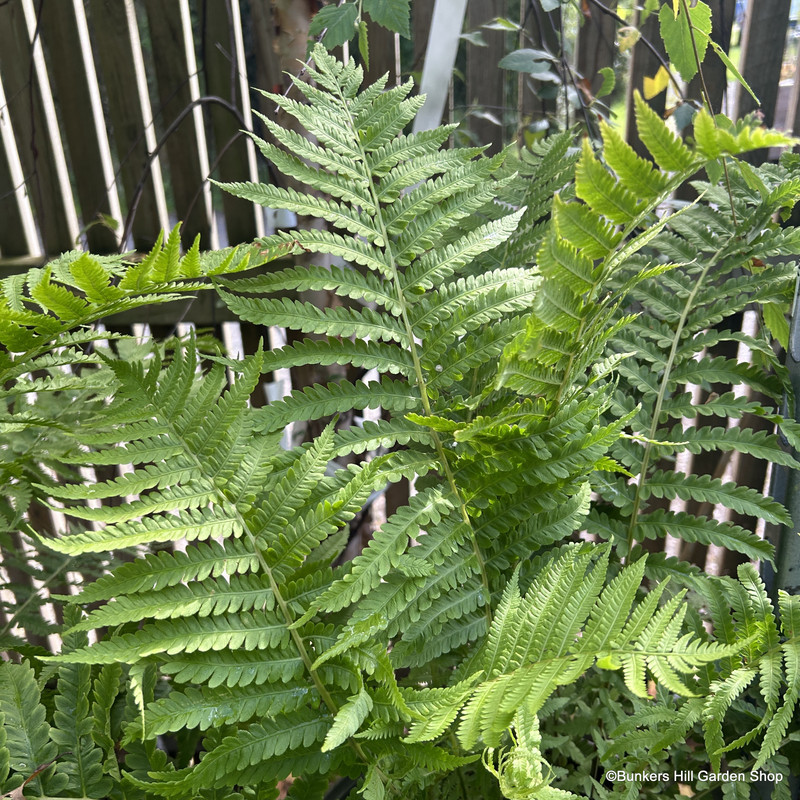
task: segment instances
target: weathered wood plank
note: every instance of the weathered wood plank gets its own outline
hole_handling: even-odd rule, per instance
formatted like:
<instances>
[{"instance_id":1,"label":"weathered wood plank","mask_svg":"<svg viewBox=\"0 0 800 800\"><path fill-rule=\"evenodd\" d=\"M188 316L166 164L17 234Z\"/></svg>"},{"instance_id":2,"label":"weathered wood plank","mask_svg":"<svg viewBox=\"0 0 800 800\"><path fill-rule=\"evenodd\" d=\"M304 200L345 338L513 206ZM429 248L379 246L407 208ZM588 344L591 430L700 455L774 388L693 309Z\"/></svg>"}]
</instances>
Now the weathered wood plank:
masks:
<instances>
[{"instance_id":1,"label":"weathered wood plank","mask_svg":"<svg viewBox=\"0 0 800 800\"><path fill-rule=\"evenodd\" d=\"M96 117L98 110L102 115L102 109L92 96L89 70L95 71L90 53L82 41L74 2L43 3L40 19L42 37L50 57L49 74L60 106L62 131L68 147L73 168L72 179L80 206L80 211L89 249L98 253L115 252L119 246L118 234L104 224L94 224L104 215L119 218L119 201L113 206L108 187L113 177L104 120Z\"/></svg>"},{"instance_id":2,"label":"weathered wood plank","mask_svg":"<svg viewBox=\"0 0 800 800\"><path fill-rule=\"evenodd\" d=\"M505 31L484 30L482 34L487 46L481 47L468 43L466 48L467 66L467 100L469 112L469 129L477 144L483 145L488 144L487 155L494 155L502 149L504 136L503 120L505 112L505 100L506 72L496 66L507 52ZM473 31L495 18L505 16L505 0L472 0L468 5L468 30Z\"/></svg>"},{"instance_id":3,"label":"weathered wood plank","mask_svg":"<svg viewBox=\"0 0 800 800\"><path fill-rule=\"evenodd\" d=\"M618 21L610 14L605 12L595 5L588 3L585 8L576 46L577 60L576 67L580 77L589 82L590 91L594 96L599 90L603 81L599 71L605 67L613 68L615 57L617 53L616 36ZM609 11L616 12L617 0L607 0L603 4Z\"/></svg>"},{"instance_id":4,"label":"weathered wood plank","mask_svg":"<svg viewBox=\"0 0 800 800\"><path fill-rule=\"evenodd\" d=\"M145 0L144 5L148 19L160 105L158 112L162 120L166 138L165 147L175 205L173 210L182 222L181 238L185 246L189 246L199 233L203 249L211 247L211 219L210 196L207 204L203 185L207 174L208 164L203 162L199 137L205 138L202 129L202 114L195 115L191 71L187 58L187 44L185 35L184 4L179 2L164 3L159 0Z\"/></svg>"},{"instance_id":5,"label":"weathered wood plank","mask_svg":"<svg viewBox=\"0 0 800 800\"><path fill-rule=\"evenodd\" d=\"M10 118L27 189L33 205L39 230L46 250L54 253L71 248L76 231L67 208L65 193L69 189L60 185L58 164L53 142L48 133L48 124L36 68L33 48L25 15L24 0L11 0L0 5L0 66L7 103L6 112Z\"/></svg>"},{"instance_id":6,"label":"weathered wood plank","mask_svg":"<svg viewBox=\"0 0 800 800\"><path fill-rule=\"evenodd\" d=\"M0 117L0 218L3 222L0 226L0 253L4 257L20 257L38 250L38 245L32 211L28 195L24 192L23 175L13 131L7 113L2 113ZM0 79L0 108L5 108L6 104L2 81Z\"/></svg>"},{"instance_id":7,"label":"weathered wood plank","mask_svg":"<svg viewBox=\"0 0 800 800\"><path fill-rule=\"evenodd\" d=\"M149 100L140 91L140 83L136 63L141 60L141 51L137 54L134 49L139 48L138 33L131 28L129 0L90 0L91 20L93 31L93 45L102 76L108 108L108 117L119 164L119 174L127 202L126 217L136 250L149 250L162 228L168 226L159 167L155 160L151 164L145 126L150 123Z\"/></svg>"},{"instance_id":8,"label":"weathered wood plank","mask_svg":"<svg viewBox=\"0 0 800 800\"><path fill-rule=\"evenodd\" d=\"M413 53L413 61L410 68L411 72L416 74L416 81L419 85L434 8L434 0L415 0L411 5Z\"/></svg>"},{"instance_id":9,"label":"weathered wood plank","mask_svg":"<svg viewBox=\"0 0 800 800\"><path fill-rule=\"evenodd\" d=\"M627 92L627 113L626 139L641 156L650 157L648 152L638 137L633 110L633 91L643 92L644 77L653 77L662 65L662 61L640 40L633 46L630 63L629 80ZM650 14L642 25L638 24L639 13L638 10L633 24L640 29L642 39L647 39L666 61L665 51L660 35L657 14ZM664 114L666 107L666 92L662 92L649 101L649 105L660 115Z\"/></svg>"},{"instance_id":10,"label":"weathered wood plank","mask_svg":"<svg viewBox=\"0 0 800 800\"><path fill-rule=\"evenodd\" d=\"M368 35L370 62L369 69L365 71L365 85L372 84L386 73L390 73L387 87L395 86L395 35L390 31L374 23L368 22ZM353 52L357 52L357 47L354 42Z\"/></svg>"},{"instance_id":11,"label":"weathered wood plank","mask_svg":"<svg viewBox=\"0 0 800 800\"><path fill-rule=\"evenodd\" d=\"M207 93L222 99L227 106L215 104L208 107L215 144L215 158L211 165L213 177L222 181L236 181L255 180L246 139L239 131L249 127L249 98L242 96L242 76L247 87L246 68L239 56L235 14L238 10L238 0L227 2L217 0L203 5L201 24L203 35L201 58ZM223 207L229 244L251 241L259 235L255 214L260 212L250 203L223 192Z\"/></svg>"},{"instance_id":12,"label":"weathered wood plank","mask_svg":"<svg viewBox=\"0 0 800 800\"><path fill-rule=\"evenodd\" d=\"M538 3L528 3L525 13L524 25L530 37L532 47L546 51L557 57L561 54L560 30L561 20L561 10L557 9L551 12L544 12ZM533 119L547 119L558 115L558 94L564 95L562 86L546 81L538 81L526 75L525 83L532 98L528 107Z\"/></svg>"},{"instance_id":13,"label":"weathered wood plank","mask_svg":"<svg viewBox=\"0 0 800 800\"><path fill-rule=\"evenodd\" d=\"M789 18L791 0L751 0L748 6L742 31L740 71L760 101L760 107L742 86L737 87L737 116L743 116L757 109L763 114L765 125L774 125L779 82Z\"/></svg>"}]
</instances>

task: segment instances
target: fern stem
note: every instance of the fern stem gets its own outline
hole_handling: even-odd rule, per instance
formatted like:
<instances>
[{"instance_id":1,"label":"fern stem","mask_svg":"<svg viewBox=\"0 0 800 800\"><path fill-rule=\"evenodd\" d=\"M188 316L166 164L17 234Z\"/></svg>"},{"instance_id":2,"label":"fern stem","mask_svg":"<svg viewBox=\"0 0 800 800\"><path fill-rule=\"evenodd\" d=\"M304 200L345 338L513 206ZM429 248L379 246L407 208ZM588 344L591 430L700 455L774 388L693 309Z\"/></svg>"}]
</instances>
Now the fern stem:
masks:
<instances>
[{"instance_id":1,"label":"fern stem","mask_svg":"<svg viewBox=\"0 0 800 800\"><path fill-rule=\"evenodd\" d=\"M340 708L313 667L313 661L299 632L294 627L295 618L286 600L282 594L272 571L255 536L250 529L241 511L234 505L236 517L249 543L253 548L257 560L261 569L268 579L271 591L285 621L293 642L308 674L325 705L334 717ZM199 470L203 471L203 465L186 440L175 428L172 421L162 415L161 410L153 406L157 417L164 419L176 441L182 445L184 452L190 456ZM374 760L367 755L359 743L350 738L348 743L365 765L371 765ZM230 505L230 499L221 488L216 487L215 492L220 503Z\"/></svg>"},{"instance_id":2,"label":"fern stem","mask_svg":"<svg viewBox=\"0 0 800 800\"><path fill-rule=\"evenodd\" d=\"M370 193L376 210L375 219L379 226L391 272L393 285L406 335L425 417L432 414L426 383L412 327L407 312L407 305L389 235L383 216L380 202L373 179L368 174ZM492 622L491 603L491 591L484 559L464 501L457 486L442 442L437 431L431 430L432 437L439 460L449 487L457 501L462 521L466 525L480 574L485 596L485 611L488 625ZM338 94L354 135L363 163L367 164L367 155L361 143L348 101L339 88Z\"/></svg>"},{"instance_id":3,"label":"fern stem","mask_svg":"<svg viewBox=\"0 0 800 800\"><path fill-rule=\"evenodd\" d=\"M635 527L642 501L642 492L645 485L653 447L652 440L656 438L662 407L666 396L669 379L676 356L681 335L696 297L713 265L728 242L709 257L707 263L700 274L686 300L673 336L671 348L665 366L654 409L649 432L647 437L649 441L645 443L639 474L639 479L634 498L627 535L627 554L629 558L633 548Z\"/></svg>"},{"instance_id":4,"label":"fern stem","mask_svg":"<svg viewBox=\"0 0 800 800\"><path fill-rule=\"evenodd\" d=\"M41 584L38 589L29 596L15 611L0 631L0 635L7 634L17 619L19 619L26 608L35 600L43 598L42 591L49 585L66 569L69 564L73 562L74 557L70 556L62 562L60 566L50 574ZM31 531L32 539L37 540L35 532Z\"/></svg>"}]
</instances>

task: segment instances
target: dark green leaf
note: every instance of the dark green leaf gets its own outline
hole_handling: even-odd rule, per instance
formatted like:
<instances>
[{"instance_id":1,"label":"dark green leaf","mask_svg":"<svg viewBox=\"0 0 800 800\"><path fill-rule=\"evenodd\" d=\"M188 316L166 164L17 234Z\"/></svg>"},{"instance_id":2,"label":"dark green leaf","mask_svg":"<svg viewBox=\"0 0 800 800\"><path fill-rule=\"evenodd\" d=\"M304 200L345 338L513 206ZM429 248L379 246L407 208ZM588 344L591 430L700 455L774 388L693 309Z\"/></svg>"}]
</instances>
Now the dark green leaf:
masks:
<instances>
[{"instance_id":1,"label":"dark green leaf","mask_svg":"<svg viewBox=\"0 0 800 800\"><path fill-rule=\"evenodd\" d=\"M330 49L337 47L352 39L356 32L356 23L358 16L358 6L354 3L347 2L340 6L332 5L323 7L314 17L309 28L309 35L318 36L324 32L323 41L326 47Z\"/></svg>"}]
</instances>

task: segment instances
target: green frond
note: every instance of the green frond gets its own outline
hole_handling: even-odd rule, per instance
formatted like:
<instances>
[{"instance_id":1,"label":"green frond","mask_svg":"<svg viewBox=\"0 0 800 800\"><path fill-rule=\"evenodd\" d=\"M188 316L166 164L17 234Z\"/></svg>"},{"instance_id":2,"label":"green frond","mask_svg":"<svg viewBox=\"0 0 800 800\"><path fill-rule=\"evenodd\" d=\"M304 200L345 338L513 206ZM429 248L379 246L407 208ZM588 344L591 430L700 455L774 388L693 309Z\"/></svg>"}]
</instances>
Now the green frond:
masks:
<instances>
[{"instance_id":1,"label":"green frond","mask_svg":"<svg viewBox=\"0 0 800 800\"><path fill-rule=\"evenodd\" d=\"M590 614L585 628L580 647L583 652L601 651L607 648L621 633L628 617L637 591L642 582L647 559L642 558L619 573L603 590Z\"/></svg>"},{"instance_id":2,"label":"green frond","mask_svg":"<svg viewBox=\"0 0 800 800\"><path fill-rule=\"evenodd\" d=\"M771 544L754 533L730 522L722 522L681 512L677 513L656 509L636 520L635 535L636 540L664 538L669 535L685 541L724 547L729 550L742 553L751 559L760 560L773 560L775 550Z\"/></svg>"},{"instance_id":3,"label":"green frond","mask_svg":"<svg viewBox=\"0 0 800 800\"><path fill-rule=\"evenodd\" d=\"M267 529L258 533L269 543L265 555L276 578L280 580L300 566L303 560L323 541L352 519L360 510L368 497L375 488L375 484L384 485L381 474L382 458L377 458L360 468L353 466L349 470L352 476L346 485L329 499L321 503L309 513L286 521L284 527L272 528L271 536ZM295 490L291 495L293 502L299 493Z\"/></svg>"},{"instance_id":4,"label":"green frond","mask_svg":"<svg viewBox=\"0 0 800 800\"><path fill-rule=\"evenodd\" d=\"M313 154L323 160L316 163L339 170L341 166L337 160L329 163L332 159L324 150L311 143L304 137L297 136L302 152L295 151L287 152L251 133L249 134L263 155L267 158L284 174L308 185L313 185L320 191L354 205L372 209L372 203L369 193L361 182L354 183L347 171L341 174L311 167L296 156L300 155L314 162ZM274 126L274 122L255 112L263 120ZM281 134L289 132L277 127Z\"/></svg>"},{"instance_id":5,"label":"green frond","mask_svg":"<svg viewBox=\"0 0 800 800\"><path fill-rule=\"evenodd\" d=\"M201 583L180 584L166 589L138 593L132 596L118 595L113 601L90 613L88 617L76 626L72 630L89 630L107 626L114 626L147 619L169 619L192 616L204 617L225 612L250 611L257 608L274 609L274 597L269 583L257 575L232 575L227 581L221 577L215 580L208 579Z\"/></svg>"},{"instance_id":6,"label":"green frond","mask_svg":"<svg viewBox=\"0 0 800 800\"><path fill-rule=\"evenodd\" d=\"M720 356L716 358L705 358L698 361L691 359L675 367L670 377L671 386L690 383L708 387L713 383L732 384L745 383L756 391L776 400L782 396L783 386L782 382L777 376L768 374L754 365L744 364Z\"/></svg>"},{"instance_id":7,"label":"green frond","mask_svg":"<svg viewBox=\"0 0 800 800\"><path fill-rule=\"evenodd\" d=\"M290 521L294 521L295 515L302 508L316 486L326 473L327 466L332 456L332 429L329 425L320 438L315 441L314 445L298 458L282 480L274 486L265 501L256 508L251 520L251 528L254 532L258 546L265 550L274 546Z\"/></svg>"},{"instance_id":8,"label":"green frond","mask_svg":"<svg viewBox=\"0 0 800 800\"><path fill-rule=\"evenodd\" d=\"M129 595L141 592L156 591L185 582L201 582L210 576L216 578L224 574L231 576L257 569L256 554L244 540L229 538L223 543L213 541L201 542L185 551L149 553L134 561L121 564L114 571L83 587L80 593L74 597L74 602L89 603L111 599L118 595Z\"/></svg>"},{"instance_id":9,"label":"green frond","mask_svg":"<svg viewBox=\"0 0 800 800\"><path fill-rule=\"evenodd\" d=\"M242 319L262 325L277 325L307 333L313 333L373 340L398 342L405 347L407 338L404 330L395 319L368 308L360 310L342 307L320 309L310 303L287 299L253 299L220 292L222 298L230 309Z\"/></svg>"},{"instance_id":10,"label":"green frond","mask_svg":"<svg viewBox=\"0 0 800 800\"><path fill-rule=\"evenodd\" d=\"M143 783L141 787L167 797L180 797L189 792L230 786L230 773L235 772L244 784L284 779L289 773L308 774L328 771L335 763L335 759L322 753L318 744L325 736L330 726L330 721L316 713L303 709L261 721L222 739L196 766L177 772L151 773L152 782Z\"/></svg>"},{"instance_id":11,"label":"green frond","mask_svg":"<svg viewBox=\"0 0 800 800\"><path fill-rule=\"evenodd\" d=\"M669 177L656 170L650 162L638 156L630 145L625 142L619 132L605 121L601 119L601 130L603 141L603 159L615 173L620 181L636 196L642 198L647 198L658 196L669 187Z\"/></svg>"},{"instance_id":12,"label":"green frond","mask_svg":"<svg viewBox=\"0 0 800 800\"><path fill-rule=\"evenodd\" d=\"M345 296L370 302L378 302L389 311L396 314L399 310L398 299L374 273L363 273L351 268L332 266L328 268L312 266L286 268L275 272L269 272L253 277L232 280L220 279L217 283L224 288L237 293L249 293L274 292L284 290L335 290L339 296Z\"/></svg>"},{"instance_id":13,"label":"green frond","mask_svg":"<svg viewBox=\"0 0 800 800\"><path fill-rule=\"evenodd\" d=\"M491 302L491 308L503 313L518 311L529 306L540 281L530 270L508 269L484 273L480 276L461 278L431 294L430 300L417 303L412 308L410 320L417 335L438 325L440 330L447 329L446 323L457 315L466 324L466 319L477 319L482 323L481 304L487 301ZM461 328L453 327L456 333L462 333Z\"/></svg>"},{"instance_id":14,"label":"green frond","mask_svg":"<svg viewBox=\"0 0 800 800\"><path fill-rule=\"evenodd\" d=\"M460 340L440 353L437 363L429 361L423 357L423 364L431 374L427 386L442 390L463 379L469 372L483 365L493 363L501 354L506 345L523 329L524 322L522 317L513 317L485 327Z\"/></svg>"},{"instance_id":15,"label":"green frond","mask_svg":"<svg viewBox=\"0 0 800 800\"><path fill-rule=\"evenodd\" d=\"M359 163L332 150L311 143L307 137L293 131L283 128L267 117L256 113L275 139L285 146L287 151L297 157L319 165L337 177L350 183L350 192L355 194L355 201L359 203L369 197L368 181ZM292 172L287 169L286 174L293 175L296 169L292 161ZM279 168L284 169L280 159L274 162ZM364 202L365 206L369 207L370 203ZM266 156L271 157L270 150Z\"/></svg>"},{"instance_id":16,"label":"green frond","mask_svg":"<svg viewBox=\"0 0 800 800\"><path fill-rule=\"evenodd\" d=\"M416 178L413 170L420 167L418 161L436 152L452 133L457 125L448 125L406 135L402 135L371 153L367 154L367 164L371 172L379 176L391 176L390 171L396 165L408 165L404 174L408 175L406 185L410 186L436 172L423 174Z\"/></svg>"},{"instance_id":17,"label":"green frond","mask_svg":"<svg viewBox=\"0 0 800 800\"><path fill-rule=\"evenodd\" d=\"M193 508L191 504L184 507L182 516L152 513L161 509L153 505L139 504L136 511L150 513L140 520L107 525L98 531L92 529L59 538L47 538L47 546L58 552L73 555L93 552L97 553L145 544L174 541L184 538L188 541L213 539L241 536L242 530L235 508L222 505L205 508ZM201 502L212 495L207 489L199 497L191 496ZM170 507L168 497L163 501L170 511L181 507L180 502ZM94 519L103 519L99 514Z\"/></svg>"},{"instance_id":18,"label":"green frond","mask_svg":"<svg viewBox=\"0 0 800 800\"><path fill-rule=\"evenodd\" d=\"M483 253L495 248L507 240L513 232L523 211L521 210L495 221L489 222L441 249L429 251L411 264L402 278L404 293L413 297L423 289L429 289L440 284L454 273Z\"/></svg>"},{"instance_id":19,"label":"green frond","mask_svg":"<svg viewBox=\"0 0 800 800\"><path fill-rule=\"evenodd\" d=\"M724 747L721 723L726 711L737 697L752 683L757 674L756 670L748 668L738 668L725 679L711 686L712 692L703 710L703 723L706 748L713 768L719 771L720 761L719 751Z\"/></svg>"},{"instance_id":20,"label":"green frond","mask_svg":"<svg viewBox=\"0 0 800 800\"><path fill-rule=\"evenodd\" d=\"M646 206L634 195L616 181L612 175L594 155L588 140L584 140L582 157L578 163L575 176L576 194L590 206L594 212L604 216L614 224L625 225L640 215Z\"/></svg>"},{"instance_id":21,"label":"green frond","mask_svg":"<svg viewBox=\"0 0 800 800\"><path fill-rule=\"evenodd\" d=\"M423 155L418 155L401 162L389 172L381 177L377 190L378 199L383 202L391 202L397 199L403 191L432 176L462 166L481 154L484 148L459 148L445 151L438 151L433 149ZM420 132L426 134L435 133L435 131Z\"/></svg>"},{"instance_id":22,"label":"green frond","mask_svg":"<svg viewBox=\"0 0 800 800\"><path fill-rule=\"evenodd\" d=\"M334 584L317 599L315 607L329 611L336 611L354 602L379 584L381 579L393 568L398 568L411 538L415 538L420 528L430 522L438 523L442 516L450 513L453 507L452 499L442 490L432 488L413 496L408 504L387 520L362 553L353 560L351 571Z\"/></svg>"},{"instance_id":23,"label":"green frond","mask_svg":"<svg viewBox=\"0 0 800 800\"><path fill-rule=\"evenodd\" d=\"M290 246L306 251L340 257L351 263L360 264L390 280L391 276L391 267L382 251L358 239L345 237L328 231L306 230L282 231L271 236L258 240L257 244L269 250L280 245Z\"/></svg>"},{"instance_id":24,"label":"green frond","mask_svg":"<svg viewBox=\"0 0 800 800\"><path fill-rule=\"evenodd\" d=\"M278 682L286 683L300 678L304 671L303 661L293 648L280 651L273 651L268 654L256 651L239 651L224 650L213 652L198 652L190 654L180 654L169 659L162 668L165 673L172 676L176 682L195 684L205 683L212 688L225 685L229 687Z\"/></svg>"},{"instance_id":25,"label":"green frond","mask_svg":"<svg viewBox=\"0 0 800 800\"><path fill-rule=\"evenodd\" d=\"M504 156L500 154L492 158L470 161L446 171L439 177L422 183L404 194L385 211L383 217L387 230L394 233L400 232L428 211L450 198L485 183L501 164Z\"/></svg>"},{"instance_id":26,"label":"green frond","mask_svg":"<svg viewBox=\"0 0 800 800\"><path fill-rule=\"evenodd\" d=\"M688 475L658 470L647 478L643 491L644 497L694 499L699 501L722 505L742 514L753 516L777 524L790 524L788 514L782 505L752 489L732 483L726 483L706 475Z\"/></svg>"},{"instance_id":27,"label":"green frond","mask_svg":"<svg viewBox=\"0 0 800 800\"><path fill-rule=\"evenodd\" d=\"M372 699L366 690L362 687L358 693L350 697L345 704L341 706L334 719L333 724L327 734L321 748L322 752L332 750L339 746L356 733L363 723L367 716L372 710L373 704Z\"/></svg>"},{"instance_id":28,"label":"green frond","mask_svg":"<svg viewBox=\"0 0 800 800\"><path fill-rule=\"evenodd\" d=\"M33 670L28 663L17 664L4 661L0 666L0 712L4 717L5 744L13 769L25 778L36 775L27 785L42 796L49 791L58 792L67 782L66 776L56 776L52 765L39 774L39 766L52 763L58 753L58 746L50 737L51 729L46 720L46 711L41 702L40 693Z\"/></svg>"},{"instance_id":29,"label":"green frond","mask_svg":"<svg viewBox=\"0 0 800 800\"><path fill-rule=\"evenodd\" d=\"M415 389L404 382L384 378L380 383L376 382L353 384L348 382L332 383L326 386L316 385L301 391L296 390L285 398L259 410L254 416L256 430L271 431L282 429L292 421L318 419L354 409L375 408L379 406L398 413L419 407L419 396Z\"/></svg>"},{"instance_id":30,"label":"green frond","mask_svg":"<svg viewBox=\"0 0 800 800\"><path fill-rule=\"evenodd\" d=\"M667 172L680 173L691 171L696 162L691 152L671 130L667 127L659 116L643 99L639 93L635 92L634 97L637 128L639 136L660 168Z\"/></svg>"},{"instance_id":31,"label":"green frond","mask_svg":"<svg viewBox=\"0 0 800 800\"><path fill-rule=\"evenodd\" d=\"M338 228L346 230L355 235L364 237L367 241L381 247L384 242L382 235L374 226L364 221L368 217L334 201L317 198L310 195L300 193L290 188L285 189L265 184L247 182L219 184L222 188L233 195L263 206L285 209L302 215L319 217L329 222Z\"/></svg>"},{"instance_id":32,"label":"green frond","mask_svg":"<svg viewBox=\"0 0 800 800\"><path fill-rule=\"evenodd\" d=\"M171 486L167 493L153 492L123 506L104 505L97 508L85 506L70 506L68 512L70 516L80 519L103 522L108 524L130 522L138 518L169 511L179 511L196 509L207 505L215 494L211 485L201 481L194 481L185 486ZM48 545L55 549L59 547L69 547L67 538L48 540ZM61 507L53 509L66 512L68 510Z\"/></svg>"},{"instance_id":33,"label":"green frond","mask_svg":"<svg viewBox=\"0 0 800 800\"><path fill-rule=\"evenodd\" d=\"M283 622L274 614L260 611L237 614L226 614L204 618L189 618L154 622L135 633L97 643L91 647L63 655L52 656L51 660L84 664L106 664L115 662L134 663L153 655L201 652L226 649L261 650L284 647L288 641L288 632Z\"/></svg>"},{"instance_id":34,"label":"green frond","mask_svg":"<svg viewBox=\"0 0 800 800\"><path fill-rule=\"evenodd\" d=\"M246 722L256 717L263 719L292 713L316 701L316 693L314 689L299 683L289 683L277 685L251 684L247 686L206 688L199 690L188 686L181 692L173 691L168 696L149 705L146 710L144 734L149 738L186 728L197 728L204 730L224 724ZM130 738L142 732L134 730L127 733Z\"/></svg>"},{"instance_id":35,"label":"green frond","mask_svg":"<svg viewBox=\"0 0 800 800\"><path fill-rule=\"evenodd\" d=\"M102 798L111 787L112 781L102 775L103 752L92 739L93 722L90 712L91 667L81 664L66 664L59 667L57 689L54 699L53 728L50 735L59 748L60 752L70 752L70 757L60 765L59 774L68 776L66 791L77 793L81 796ZM86 644L86 634L71 634L64 637L63 649L67 651ZM79 615L67 613L67 617L77 619Z\"/></svg>"}]
</instances>

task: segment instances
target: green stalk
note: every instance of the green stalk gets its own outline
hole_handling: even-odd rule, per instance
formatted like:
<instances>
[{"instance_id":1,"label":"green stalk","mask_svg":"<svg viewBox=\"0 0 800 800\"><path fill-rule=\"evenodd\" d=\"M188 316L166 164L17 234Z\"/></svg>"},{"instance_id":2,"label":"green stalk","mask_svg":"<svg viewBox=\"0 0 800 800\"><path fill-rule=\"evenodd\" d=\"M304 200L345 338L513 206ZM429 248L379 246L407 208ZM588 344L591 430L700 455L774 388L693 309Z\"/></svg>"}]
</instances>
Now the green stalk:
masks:
<instances>
[{"instance_id":1,"label":"green stalk","mask_svg":"<svg viewBox=\"0 0 800 800\"><path fill-rule=\"evenodd\" d=\"M391 276L414 367L416 384L420 391L421 400L425 416L432 416L426 382L412 328L407 311L407 305L400 280L400 276L374 183L370 175L364 174L369 183L371 196L376 210L375 218L385 243L384 247L390 264ZM491 603L491 593L485 561L463 499L458 488L443 445L437 431L431 430L431 434L439 460L450 490L457 500L462 521L469 531L469 536L480 574L485 596L485 611L488 625L492 622ZM355 124L346 99L339 90L338 94L351 125L363 163L367 164L367 155L360 142Z\"/></svg>"},{"instance_id":2,"label":"green stalk","mask_svg":"<svg viewBox=\"0 0 800 800\"><path fill-rule=\"evenodd\" d=\"M670 376L674 363L680 339L689 314L693 308L694 300L717 259L729 242L709 257L705 266L699 276L686 300L673 337L669 354L662 377L649 431L643 453L640 472L633 503L627 535L627 553L630 557L634 544L634 537L635 527L642 501L642 495L652 454L653 442L656 437L662 407L665 399Z\"/></svg>"},{"instance_id":3,"label":"green stalk","mask_svg":"<svg viewBox=\"0 0 800 800\"><path fill-rule=\"evenodd\" d=\"M260 567L268 579L271 590L289 631L290 635L307 672L324 703L334 717L340 708L313 667L313 660L299 632L294 626L295 618L286 600L282 595L279 586L256 538L250 529L241 511L234 506L237 519L249 543L253 548ZM194 462L200 472L204 473L204 465L192 450L188 443L175 429L170 420L162 417L170 428L170 432L181 445ZM374 760L368 757L359 743L351 738L347 742L364 764L371 765ZM231 506L230 500L221 488L215 487L218 502ZM160 409L156 409L156 416L161 417Z\"/></svg>"}]
</instances>

